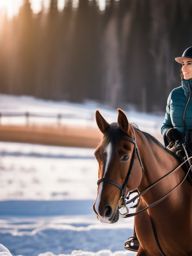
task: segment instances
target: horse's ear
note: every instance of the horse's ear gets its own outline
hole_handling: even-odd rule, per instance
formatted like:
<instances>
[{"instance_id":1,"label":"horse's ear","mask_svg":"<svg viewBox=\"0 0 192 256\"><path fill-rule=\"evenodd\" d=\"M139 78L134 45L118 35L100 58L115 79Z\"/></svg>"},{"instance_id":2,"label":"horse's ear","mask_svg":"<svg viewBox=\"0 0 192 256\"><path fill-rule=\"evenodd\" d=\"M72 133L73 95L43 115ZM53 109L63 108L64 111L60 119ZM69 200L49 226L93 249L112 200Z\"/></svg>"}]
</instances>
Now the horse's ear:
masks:
<instances>
[{"instance_id":1,"label":"horse's ear","mask_svg":"<svg viewBox=\"0 0 192 256\"><path fill-rule=\"evenodd\" d=\"M109 128L109 124L103 117L97 109L96 111L96 121L99 128L102 133L105 133L108 128Z\"/></svg>"},{"instance_id":2,"label":"horse's ear","mask_svg":"<svg viewBox=\"0 0 192 256\"><path fill-rule=\"evenodd\" d=\"M126 133L128 133L129 123L127 118L123 110L119 108L117 109L118 111L118 123L121 129Z\"/></svg>"}]
</instances>

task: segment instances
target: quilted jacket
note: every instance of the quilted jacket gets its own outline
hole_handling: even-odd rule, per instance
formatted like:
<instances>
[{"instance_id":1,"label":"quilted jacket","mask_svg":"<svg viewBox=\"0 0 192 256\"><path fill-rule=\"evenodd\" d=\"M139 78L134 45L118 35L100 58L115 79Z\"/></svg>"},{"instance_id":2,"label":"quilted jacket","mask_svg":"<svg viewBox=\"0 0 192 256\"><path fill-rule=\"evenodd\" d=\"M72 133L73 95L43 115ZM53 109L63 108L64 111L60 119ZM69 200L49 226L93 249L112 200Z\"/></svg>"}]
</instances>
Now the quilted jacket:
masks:
<instances>
[{"instance_id":1,"label":"quilted jacket","mask_svg":"<svg viewBox=\"0 0 192 256\"><path fill-rule=\"evenodd\" d=\"M181 82L181 86L174 88L170 93L168 97L165 116L164 119L161 129L161 133L163 134L170 128L175 128L179 130L183 135L184 136L185 135L187 131L192 130L192 79L188 80L182 80Z\"/></svg>"}]
</instances>

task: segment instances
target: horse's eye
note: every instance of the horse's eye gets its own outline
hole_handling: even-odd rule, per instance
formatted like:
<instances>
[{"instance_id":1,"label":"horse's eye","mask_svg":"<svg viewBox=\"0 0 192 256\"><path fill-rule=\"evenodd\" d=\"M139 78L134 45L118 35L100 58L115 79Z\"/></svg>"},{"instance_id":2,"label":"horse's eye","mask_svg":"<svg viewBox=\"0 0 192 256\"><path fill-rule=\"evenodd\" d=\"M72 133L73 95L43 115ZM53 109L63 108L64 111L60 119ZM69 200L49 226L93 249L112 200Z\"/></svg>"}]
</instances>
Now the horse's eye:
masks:
<instances>
[{"instance_id":1,"label":"horse's eye","mask_svg":"<svg viewBox=\"0 0 192 256\"><path fill-rule=\"evenodd\" d=\"M127 154L125 154L120 157L120 161L125 162L123 161L128 161L129 159L129 155Z\"/></svg>"}]
</instances>

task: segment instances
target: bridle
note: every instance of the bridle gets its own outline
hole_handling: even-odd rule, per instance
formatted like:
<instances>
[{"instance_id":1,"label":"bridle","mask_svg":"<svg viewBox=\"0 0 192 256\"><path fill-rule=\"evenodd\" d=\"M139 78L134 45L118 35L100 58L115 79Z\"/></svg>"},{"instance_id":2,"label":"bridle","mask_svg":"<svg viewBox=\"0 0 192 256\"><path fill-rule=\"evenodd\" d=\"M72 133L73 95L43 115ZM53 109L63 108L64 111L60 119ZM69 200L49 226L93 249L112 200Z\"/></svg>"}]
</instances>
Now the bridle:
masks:
<instances>
[{"instance_id":1,"label":"bridle","mask_svg":"<svg viewBox=\"0 0 192 256\"><path fill-rule=\"evenodd\" d=\"M126 134L126 139L134 145L133 153L132 154L130 163L125 180L124 180L123 184L119 184L112 180L105 177L102 178L97 181L97 185L99 186L102 183L110 184L116 187L120 190L120 205L119 210L121 207L125 207L126 211L126 216L128 213L128 209L126 205L127 204L126 199L126 187L128 183L132 169L134 161L135 155L136 155L139 161L140 165L142 169L143 172L144 170L144 168L139 151L136 141L136 139Z\"/></svg>"},{"instance_id":2,"label":"bridle","mask_svg":"<svg viewBox=\"0 0 192 256\"><path fill-rule=\"evenodd\" d=\"M190 166L187 172L182 180L163 196L159 199L143 208L133 213L129 213L129 211L127 207L127 204L134 203L138 198L138 200L145 194L157 185L161 181L165 178L171 174L175 172L183 165L192 158L192 156L190 157L189 157L175 168L167 173L151 184L146 188L143 191L139 192L137 188L138 195L137 195L131 199L128 199L130 198L126 196L126 187L128 183L132 169L134 161L135 155L136 155L138 159L143 173L144 173L144 167L139 150L137 144L136 140L136 136L132 137L126 134L126 139L134 145L134 147L132 155L131 160L126 177L123 183L124 184L119 184L112 180L105 177L102 178L97 181L98 186L102 183L110 184L116 187L120 190L120 201L119 210L123 207L125 207L126 211L124 214L120 214L125 218L134 216L139 214L147 210L148 209L156 206L168 197L170 193L176 189L177 187L182 185L187 178L188 175L192 168L192 166ZM135 135L135 131L133 129L134 133Z\"/></svg>"}]
</instances>

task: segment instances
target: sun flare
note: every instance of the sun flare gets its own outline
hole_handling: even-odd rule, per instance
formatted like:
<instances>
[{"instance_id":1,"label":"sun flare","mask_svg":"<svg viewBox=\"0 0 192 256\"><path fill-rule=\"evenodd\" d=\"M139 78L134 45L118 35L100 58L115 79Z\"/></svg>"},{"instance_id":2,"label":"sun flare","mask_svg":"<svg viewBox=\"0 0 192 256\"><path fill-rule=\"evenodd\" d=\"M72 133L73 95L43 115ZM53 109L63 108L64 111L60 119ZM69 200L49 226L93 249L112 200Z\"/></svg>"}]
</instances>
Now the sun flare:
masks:
<instances>
[{"instance_id":1,"label":"sun flare","mask_svg":"<svg viewBox=\"0 0 192 256\"><path fill-rule=\"evenodd\" d=\"M6 16L10 19L13 18L13 17L18 15L20 9L23 4L23 0L0 0L0 16Z\"/></svg>"},{"instance_id":2,"label":"sun flare","mask_svg":"<svg viewBox=\"0 0 192 256\"><path fill-rule=\"evenodd\" d=\"M49 9L51 4L51 0L30 0L29 3L30 1L31 8L34 14L37 14L41 12L42 11L43 11L47 12ZM57 7L59 11L62 11L64 9L65 5L65 0L57 0Z\"/></svg>"},{"instance_id":3,"label":"sun flare","mask_svg":"<svg viewBox=\"0 0 192 256\"><path fill-rule=\"evenodd\" d=\"M65 7L66 1L64 0L58 0L57 3L57 7L59 11L63 11L64 7Z\"/></svg>"},{"instance_id":4,"label":"sun flare","mask_svg":"<svg viewBox=\"0 0 192 256\"><path fill-rule=\"evenodd\" d=\"M11 19L19 14L20 9L23 5L25 2L25 0L0 0L0 19L1 17L0 23L3 21L2 17L6 17L9 19ZM43 11L45 13L48 11L51 5L51 0L29 0L30 6L33 13L33 14L37 14ZM62 12L67 4L71 2L73 8L76 9L79 7L80 0L57 0L57 7L58 11ZM107 4L109 0L95 0L100 11L104 11L106 8ZM94 0L89 0L89 2L94 2ZM116 3L120 0L115 0Z\"/></svg>"}]
</instances>

